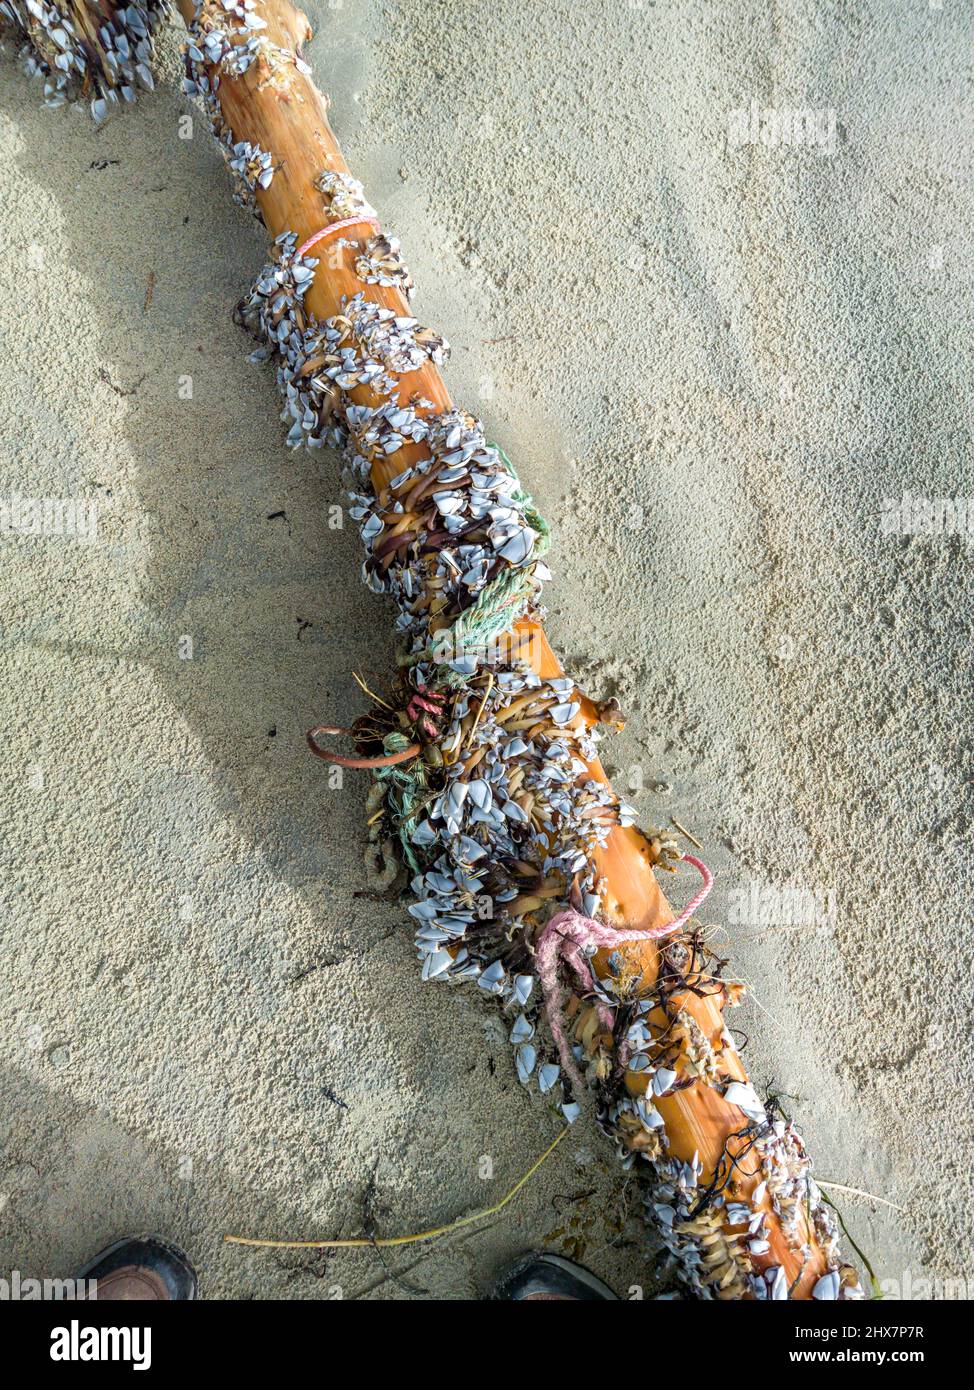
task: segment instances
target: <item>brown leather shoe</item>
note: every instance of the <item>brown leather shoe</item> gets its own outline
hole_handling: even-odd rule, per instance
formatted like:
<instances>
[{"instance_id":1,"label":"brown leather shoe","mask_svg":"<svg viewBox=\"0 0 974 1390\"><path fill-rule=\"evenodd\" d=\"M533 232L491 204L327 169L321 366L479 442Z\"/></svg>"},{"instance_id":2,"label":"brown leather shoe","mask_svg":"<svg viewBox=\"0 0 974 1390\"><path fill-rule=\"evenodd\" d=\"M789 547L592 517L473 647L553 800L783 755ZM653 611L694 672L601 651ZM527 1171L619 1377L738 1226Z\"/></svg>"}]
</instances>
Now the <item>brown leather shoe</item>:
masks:
<instances>
[{"instance_id":1,"label":"brown leather shoe","mask_svg":"<svg viewBox=\"0 0 974 1390\"><path fill-rule=\"evenodd\" d=\"M84 1266L75 1276L76 1281L95 1281L96 1289L87 1295L87 1301L191 1301L197 1298L197 1277L187 1258L179 1250L156 1237L149 1236L142 1238L124 1238L104 1249Z\"/></svg>"},{"instance_id":2,"label":"brown leather shoe","mask_svg":"<svg viewBox=\"0 0 974 1390\"><path fill-rule=\"evenodd\" d=\"M492 1297L496 1300L509 1301L619 1301L611 1289L588 1270L560 1256L530 1253L518 1260L499 1280Z\"/></svg>"}]
</instances>

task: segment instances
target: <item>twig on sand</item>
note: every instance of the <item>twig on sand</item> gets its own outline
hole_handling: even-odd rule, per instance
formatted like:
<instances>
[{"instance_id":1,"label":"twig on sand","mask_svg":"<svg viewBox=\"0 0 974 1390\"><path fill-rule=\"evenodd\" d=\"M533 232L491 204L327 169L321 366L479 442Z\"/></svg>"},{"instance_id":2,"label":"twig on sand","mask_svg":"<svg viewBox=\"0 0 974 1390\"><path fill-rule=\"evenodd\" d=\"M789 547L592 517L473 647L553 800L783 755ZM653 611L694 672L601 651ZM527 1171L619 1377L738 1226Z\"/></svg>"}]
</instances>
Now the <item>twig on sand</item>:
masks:
<instances>
[{"instance_id":1,"label":"twig on sand","mask_svg":"<svg viewBox=\"0 0 974 1390\"><path fill-rule=\"evenodd\" d=\"M674 817L670 816L670 823L688 840L696 847L702 849L704 848L703 844Z\"/></svg>"}]
</instances>

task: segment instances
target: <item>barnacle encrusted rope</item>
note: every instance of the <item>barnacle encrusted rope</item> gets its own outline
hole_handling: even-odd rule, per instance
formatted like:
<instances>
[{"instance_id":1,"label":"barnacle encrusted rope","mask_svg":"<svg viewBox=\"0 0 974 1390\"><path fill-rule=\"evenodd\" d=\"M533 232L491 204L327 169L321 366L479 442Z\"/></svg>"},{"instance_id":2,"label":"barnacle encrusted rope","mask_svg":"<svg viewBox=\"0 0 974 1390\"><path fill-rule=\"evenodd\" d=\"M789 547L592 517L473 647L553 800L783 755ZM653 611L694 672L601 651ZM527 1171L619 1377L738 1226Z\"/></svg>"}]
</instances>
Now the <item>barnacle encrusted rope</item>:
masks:
<instances>
[{"instance_id":1,"label":"barnacle encrusted rope","mask_svg":"<svg viewBox=\"0 0 974 1390\"><path fill-rule=\"evenodd\" d=\"M508 633L534 600L539 588L539 580L536 576L537 566L550 547L550 528L521 481L507 454L497 445L492 443L487 446L495 450L516 485L511 491L512 500L521 507L526 526L533 534L530 551L522 568L504 568L481 590L473 604L459 615L448 628L440 630L429 647L404 658L404 664L413 665L422 660L436 661L438 676L451 684L459 684L469 672L445 664L450 660L478 653L487 653L500 636Z\"/></svg>"},{"instance_id":2,"label":"barnacle encrusted rope","mask_svg":"<svg viewBox=\"0 0 974 1390\"><path fill-rule=\"evenodd\" d=\"M564 961L573 973L582 997L598 995L599 986L588 960L598 950L611 950L628 942L664 939L681 930L706 899L713 885L713 877L706 865L692 855L685 853L680 858L698 869L703 879L703 885L680 914L669 923L640 930L620 930L586 916L569 907L552 916L538 938L536 949L538 974L543 990L545 1015L556 1044L564 1071L576 1086L581 1087L582 1079L571 1052L562 1017L565 998L558 973L559 961ZM609 1005L599 998L597 1006L600 1020L606 1029L612 1030L613 1018Z\"/></svg>"}]
</instances>

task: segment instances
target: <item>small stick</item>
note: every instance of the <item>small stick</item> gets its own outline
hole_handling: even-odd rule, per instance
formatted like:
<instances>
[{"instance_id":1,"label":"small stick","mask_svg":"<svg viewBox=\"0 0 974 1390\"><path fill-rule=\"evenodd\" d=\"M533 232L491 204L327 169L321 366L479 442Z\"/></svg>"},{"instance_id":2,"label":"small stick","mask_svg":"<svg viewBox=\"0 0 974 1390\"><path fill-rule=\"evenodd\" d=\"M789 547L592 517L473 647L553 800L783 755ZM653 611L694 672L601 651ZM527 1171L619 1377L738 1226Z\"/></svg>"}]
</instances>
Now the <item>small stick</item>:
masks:
<instances>
[{"instance_id":1,"label":"small stick","mask_svg":"<svg viewBox=\"0 0 974 1390\"><path fill-rule=\"evenodd\" d=\"M675 817L671 816L670 819L671 824L688 840L695 846L700 849L704 848L703 844L678 821Z\"/></svg>"},{"instance_id":2,"label":"small stick","mask_svg":"<svg viewBox=\"0 0 974 1390\"><path fill-rule=\"evenodd\" d=\"M492 670L489 675L488 682L481 701L467 737L464 741L464 746L469 746L472 740L484 711L485 707L493 686L495 678Z\"/></svg>"},{"instance_id":3,"label":"small stick","mask_svg":"<svg viewBox=\"0 0 974 1390\"><path fill-rule=\"evenodd\" d=\"M391 711L392 707L378 696L369 688L361 677L354 670L350 673L360 687L371 699L384 708Z\"/></svg>"},{"instance_id":4,"label":"small stick","mask_svg":"<svg viewBox=\"0 0 974 1390\"><path fill-rule=\"evenodd\" d=\"M497 1214L504 1209L547 1159L569 1131L567 1124L540 1157L498 1203L475 1213L459 1218L448 1224L411 1235L383 1238L357 1238L309 1241L279 1241L224 1235L224 1242L248 1246L279 1249L390 1248L437 1238L468 1225Z\"/></svg>"}]
</instances>

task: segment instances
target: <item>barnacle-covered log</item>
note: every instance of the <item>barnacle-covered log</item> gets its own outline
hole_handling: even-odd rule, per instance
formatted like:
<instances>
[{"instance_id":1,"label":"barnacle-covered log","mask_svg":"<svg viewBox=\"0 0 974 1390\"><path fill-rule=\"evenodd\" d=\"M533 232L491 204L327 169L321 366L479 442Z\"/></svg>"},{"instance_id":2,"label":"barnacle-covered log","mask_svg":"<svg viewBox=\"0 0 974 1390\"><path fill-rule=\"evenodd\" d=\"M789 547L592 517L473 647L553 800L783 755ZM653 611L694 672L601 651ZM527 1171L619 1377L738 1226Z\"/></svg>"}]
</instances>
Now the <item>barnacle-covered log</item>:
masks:
<instances>
[{"instance_id":1,"label":"barnacle-covered log","mask_svg":"<svg viewBox=\"0 0 974 1390\"><path fill-rule=\"evenodd\" d=\"M105 0L0 0L0 22L18 33L28 73L44 77L45 104L53 107L79 96L90 100L93 117L100 122L114 105L135 100L138 89L151 90L154 84L151 72L153 32L168 8L168 0L141 0L120 4Z\"/></svg>"},{"instance_id":2,"label":"barnacle-covered log","mask_svg":"<svg viewBox=\"0 0 974 1390\"><path fill-rule=\"evenodd\" d=\"M311 26L288 0L177 0L189 29L187 90L202 97L244 202L252 204L275 239L273 256L241 310L242 319L277 362L290 444L343 446L352 504L366 546L365 581L395 599L405 657L392 690L354 730L359 756L376 764L380 829L373 839L397 840L411 870L424 978L467 979L498 998L510 1012L518 1075L556 1097L573 1120L582 1081L594 1088L601 1123L614 1139L624 1163L646 1171L649 1208L691 1289L706 1298L856 1298L861 1292L855 1270L841 1263L834 1229L795 1127L766 1109L751 1086L722 1013L740 997L692 920L675 919L656 881L656 868L678 868L683 857L667 835L636 829L631 811L612 792L595 750L599 722L618 723L617 711L598 706L568 679L545 637L537 604L547 531L505 455L485 440L478 422L453 406L440 372L449 346L411 316L409 272L344 161L302 52Z\"/></svg>"},{"instance_id":3,"label":"barnacle-covered log","mask_svg":"<svg viewBox=\"0 0 974 1390\"><path fill-rule=\"evenodd\" d=\"M239 315L277 366L290 445L342 447L353 512L365 542L364 580L396 602L404 657L390 689L354 727L354 765L371 765L377 780L369 799L370 864L384 884L391 880L394 847L411 870L423 978L470 981L508 1009L518 1075L558 1101L566 1118L575 1119L583 1086L593 1091L598 1115L627 1168L637 1164L645 1176L648 1207L692 1292L722 1299L850 1298L862 1296L856 1272L841 1262L835 1232L795 1127L765 1107L751 1086L723 1015L741 996L687 909L674 918L655 873L693 863L663 831L642 831L610 787L597 755L598 725L620 725L619 710L586 697L565 673L545 637L538 608L548 531L504 453L485 440L479 422L453 406L441 374L449 345L410 313L411 281L396 240L385 235L340 152L302 51L311 27L288 0L176 0L188 27L186 92L201 97L236 183L236 197L260 216L274 238L273 253ZM4 10L36 19L41 0L0 0ZM320 741L342 731L321 728L312 734L314 751L331 757Z\"/></svg>"}]
</instances>

